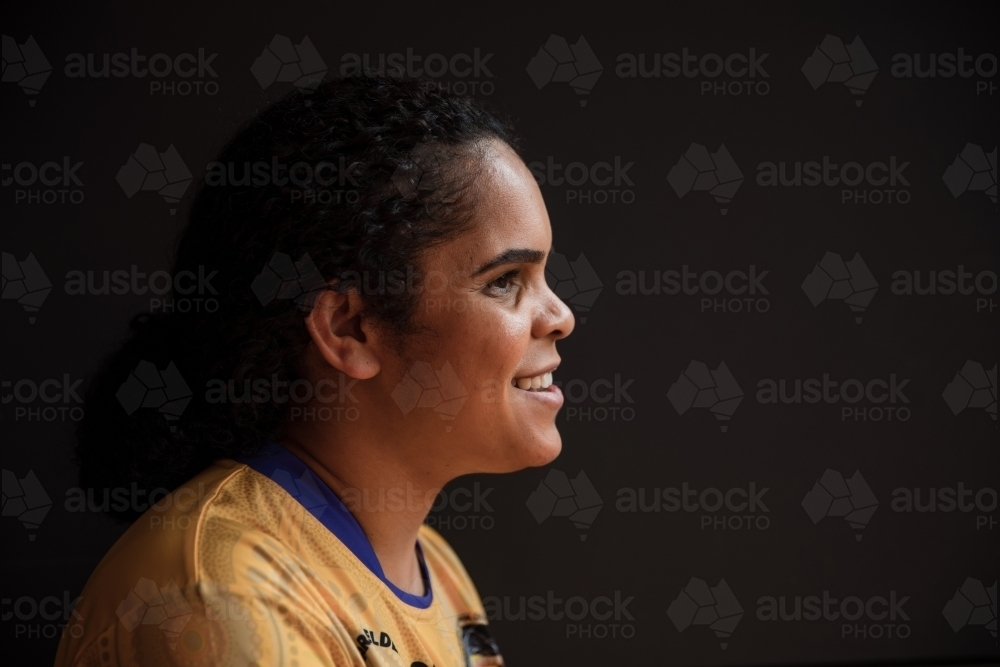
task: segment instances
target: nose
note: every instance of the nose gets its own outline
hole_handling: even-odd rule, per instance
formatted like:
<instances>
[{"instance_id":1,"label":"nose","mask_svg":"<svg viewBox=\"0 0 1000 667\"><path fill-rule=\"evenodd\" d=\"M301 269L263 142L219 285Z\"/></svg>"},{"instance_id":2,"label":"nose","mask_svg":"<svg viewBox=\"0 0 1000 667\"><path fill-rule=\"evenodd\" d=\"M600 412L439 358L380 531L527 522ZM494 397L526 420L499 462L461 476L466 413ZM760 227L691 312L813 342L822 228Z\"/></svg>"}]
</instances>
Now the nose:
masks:
<instances>
[{"instance_id":1,"label":"nose","mask_svg":"<svg viewBox=\"0 0 1000 667\"><path fill-rule=\"evenodd\" d=\"M546 282L542 307L535 319L533 335L537 338L550 338L557 340L567 337L575 327L575 317L569 306L553 292Z\"/></svg>"}]
</instances>

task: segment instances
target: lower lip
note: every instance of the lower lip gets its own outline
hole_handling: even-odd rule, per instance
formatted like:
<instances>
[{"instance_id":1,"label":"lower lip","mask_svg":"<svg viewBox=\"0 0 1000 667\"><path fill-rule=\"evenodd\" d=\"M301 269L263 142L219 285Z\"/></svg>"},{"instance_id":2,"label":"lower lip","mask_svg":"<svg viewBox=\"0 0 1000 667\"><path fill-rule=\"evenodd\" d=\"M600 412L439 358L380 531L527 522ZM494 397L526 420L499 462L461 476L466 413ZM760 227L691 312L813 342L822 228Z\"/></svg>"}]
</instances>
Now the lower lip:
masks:
<instances>
[{"instance_id":1,"label":"lower lip","mask_svg":"<svg viewBox=\"0 0 1000 667\"><path fill-rule=\"evenodd\" d=\"M540 401L552 407L557 409L562 406L564 400L562 391L557 385L553 384L543 390L533 390L535 391L524 390L514 387L513 388L516 392L526 395L535 400Z\"/></svg>"}]
</instances>

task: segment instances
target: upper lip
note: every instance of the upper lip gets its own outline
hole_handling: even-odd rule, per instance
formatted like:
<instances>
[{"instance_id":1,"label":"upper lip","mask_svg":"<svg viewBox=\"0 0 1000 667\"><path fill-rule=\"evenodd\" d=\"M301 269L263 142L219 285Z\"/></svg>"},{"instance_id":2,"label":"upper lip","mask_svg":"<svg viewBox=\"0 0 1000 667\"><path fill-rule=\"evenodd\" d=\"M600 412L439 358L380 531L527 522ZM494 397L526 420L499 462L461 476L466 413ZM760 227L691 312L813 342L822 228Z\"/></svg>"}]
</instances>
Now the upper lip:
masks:
<instances>
[{"instance_id":1,"label":"upper lip","mask_svg":"<svg viewBox=\"0 0 1000 667\"><path fill-rule=\"evenodd\" d=\"M550 373L555 371L559 367L559 362L556 362L537 371L524 374L520 375L514 375L515 379L522 378L530 378L540 376L546 373Z\"/></svg>"}]
</instances>

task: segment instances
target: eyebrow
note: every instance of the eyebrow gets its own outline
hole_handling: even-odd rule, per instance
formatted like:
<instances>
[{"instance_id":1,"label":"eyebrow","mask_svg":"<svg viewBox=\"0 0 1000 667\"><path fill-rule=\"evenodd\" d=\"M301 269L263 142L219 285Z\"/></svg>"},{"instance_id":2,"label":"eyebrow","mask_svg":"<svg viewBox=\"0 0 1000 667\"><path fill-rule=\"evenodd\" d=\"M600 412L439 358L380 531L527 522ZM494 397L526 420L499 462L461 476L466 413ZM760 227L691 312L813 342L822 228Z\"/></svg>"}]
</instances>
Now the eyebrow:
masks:
<instances>
[{"instance_id":1,"label":"eyebrow","mask_svg":"<svg viewBox=\"0 0 1000 667\"><path fill-rule=\"evenodd\" d=\"M471 275L475 277L497 267L505 264L518 263L532 263L536 264L543 261L547 253L538 250L523 248L510 248L499 254L484 264Z\"/></svg>"}]
</instances>

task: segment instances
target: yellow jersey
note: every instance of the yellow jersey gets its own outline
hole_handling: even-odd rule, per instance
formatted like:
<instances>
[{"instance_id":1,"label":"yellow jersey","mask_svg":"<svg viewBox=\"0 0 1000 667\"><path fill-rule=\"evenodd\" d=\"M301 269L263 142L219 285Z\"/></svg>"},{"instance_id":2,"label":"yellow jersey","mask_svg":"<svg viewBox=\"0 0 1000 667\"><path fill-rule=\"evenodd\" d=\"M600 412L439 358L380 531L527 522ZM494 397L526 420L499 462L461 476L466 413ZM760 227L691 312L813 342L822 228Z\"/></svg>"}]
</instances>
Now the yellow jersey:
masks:
<instances>
[{"instance_id":1,"label":"yellow jersey","mask_svg":"<svg viewBox=\"0 0 1000 667\"><path fill-rule=\"evenodd\" d=\"M75 609L78 624L61 638L55 667L251 666L312 667L493 667L505 664L489 631L480 597L458 557L437 532L425 525L419 530L417 552L426 595L408 594L387 580L367 537L344 503L297 456L272 442L259 455L239 461L223 458L159 501L128 529L94 570Z\"/></svg>"}]
</instances>

